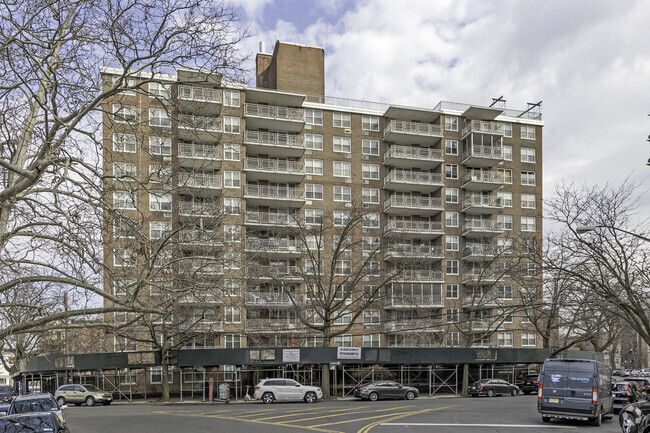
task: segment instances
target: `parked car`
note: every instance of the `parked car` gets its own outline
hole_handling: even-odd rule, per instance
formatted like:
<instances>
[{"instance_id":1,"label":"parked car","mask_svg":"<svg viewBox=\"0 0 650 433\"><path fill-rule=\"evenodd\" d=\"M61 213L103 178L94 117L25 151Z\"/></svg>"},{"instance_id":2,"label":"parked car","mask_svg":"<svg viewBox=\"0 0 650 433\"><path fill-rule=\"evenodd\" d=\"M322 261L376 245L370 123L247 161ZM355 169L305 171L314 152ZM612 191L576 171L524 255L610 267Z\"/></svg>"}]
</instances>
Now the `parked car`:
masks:
<instances>
[{"instance_id":1,"label":"parked car","mask_svg":"<svg viewBox=\"0 0 650 433\"><path fill-rule=\"evenodd\" d=\"M509 395L516 396L519 392L519 388L515 385L508 382L502 379L491 378L489 379L483 379L474 383L468 387L468 392L472 397L476 397L480 395L485 395L489 397L492 397L498 394L501 395Z\"/></svg>"},{"instance_id":2,"label":"parked car","mask_svg":"<svg viewBox=\"0 0 650 433\"><path fill-rule=\"evenodd\" d=\"M322 398L322 390L318 387L303 385L291 379L264 379L255 386L254 394L254 398L262 401L267 404L277 401L298 401L302 400L308 403L313 403Z\"/></svg>"},{"instance_id":3,"label":"parked car","mask_svg":"<svg viewBox=\"0 0 650 433\"><path fill-rule=\"evenodd\" d=\"M626 406L619 412L619 424L623 432L624 433L646 433L650 428L650 401L644 400Z\"/></svg>"},{"instance_id":4,"label":"parked car","mask_svg":"<svg viewBox=\"0 0 650 433\"><path fill-rule=\"evenodd\" d=\"M612 375L615 376L620 376L622 375L622 371L620 369L616 369L612 371Z\"/></svg>"},{"instance_id":5,"label":"parked car","mask_svg":"<svg viewBox=\"0 0 650 433\"><path fill-rule=\"evenodd\" d=\"M613 405L614 412L617 413L624 407L630 404L645 399L645 394L639 385L634 381L623 381L617 382L612 385Z\"/></svg>"},{"instance_id":6,"label":"parked car","mask_svg":"<svg viewBox=\"0 0 650 433\"><path fill-rule=\"evenodd\" d=\"M632 370L630 369L624 369L623 372L623 377L627 377L631 376Z\"/></svg>"},{"instance_id":7,"label":"parked car","mask_svg":"<svg viewBox=\"0 0 650 433\"><path fill-rule=\"evenodd\" d=\"M519 384L519 387L522 393L526 394L526 395L537 392L539 381L539 377L538 373L533 375L528 375L523 378Z\"/></svg>"},{"instance_id":8,"label":"parked car","mask_svg":"<svg viewBox=\"0 0 650 433\"><path fill-rule=\"evenodd\" d=\"M0 433L43 433L48 432L66 433L70 432L65 423L60 420L53 412L42 412L40 413L28 413L12 415L0 418Z\"/></svg>"},{"instance_id":9,"label":"parked car","mask_svg":"<svg viewBox=\"0 0 650 433\"><path fill-rule=\"evenodd\" d=\"M387 381L378 381L356 387L353 392L354 397L366 400L375 401L379 399L403 399L412 400L419 396L419 389L412 387L403 385L393 381Z\"/></svg>"},{"instance_id":10,"label":"parked car","mask_svg":"<svg viewBox=\"0 0 650 433\"><path fill-rule=\"evenodd\" d=\"M9 403L17 394L13 387L8 385L0 385L0 403Z\"/></svg>"},{"instance_id":11,"label":"parked car","mask_svg":"<svg viewBox=\"0 0 650 433\"><path fill-rule=\"evenodd\" d=\"M40 394L26 394L15 397L12 401L7 412L8 415L14 415L26 413L45 412L52 412L60 419L61 423L65 423L63 414L63 410L67 409L67 405L59 406L53 396L48 393L44 393Z\"/></svg>"},{"instance_id":12,"label":"parked car","mask_svg":"<svg viewBox=\"0 0 650 433\"><path fill-rule=\"evenodd\" d=\"M550 422L551 418L585 420L594 425L601 426L602 418L613 412L613 406L611 370L608 365L598 361L584 359L555 358L545 360L540 375L538 393L538 410L542 417L543 422Z\"/></svg>"},{"instance_id":13,"label":"parked car","mask_svg":"<svg viewBox=\"0 0 650 433\"><path fill-rule=\"evenodd\" d=\"M110 405L113 400L112 393L103 391L99 388L93 385L87 384L69 384L60 386L56 391L54 395L59 405L63 405L68 403L72 403L78 406L84 403L88 406L93 406L98 403L105 405Z\"/></svg>"},{"instance_id":14,"label":"parked car","mask_svg":"<svg viewBox=\"0 0 650 433\"><path fill-rule=\"evenodd\" d=\"M643 392L647 393L645 394L650 394L650 379L642 377L629 377L624 380L635 382L639 384Z\"/></svg>"}]
</instances>

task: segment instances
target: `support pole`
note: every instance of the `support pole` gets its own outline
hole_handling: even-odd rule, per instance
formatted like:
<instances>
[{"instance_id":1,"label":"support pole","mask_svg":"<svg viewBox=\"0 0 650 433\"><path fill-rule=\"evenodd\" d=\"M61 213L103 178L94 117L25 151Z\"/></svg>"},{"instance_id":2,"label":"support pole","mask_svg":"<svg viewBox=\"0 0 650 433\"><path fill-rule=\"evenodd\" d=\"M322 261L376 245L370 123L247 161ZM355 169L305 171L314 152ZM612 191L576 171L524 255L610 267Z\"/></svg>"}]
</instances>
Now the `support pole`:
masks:
<instances>
[{"instance_id":1,"label":"support pole","mask_svg":"<svg viewBox=\"0 0 650 433\"><path fill-rule=\"evenodd\" d=\"M211 403L213 402L214 382L214 379L215 378L211 377L209 379L209 389L208 402Z\"/></svg>"},{"instance_id":2,"label":"support pole","mask_svg":"<svg viewBox=\"0 0 650 433\"><path fill-rule=\"evenodd\" d=\"M462 386L461 395L465 397L468 395L467 388L468 390L469 382L469 365L467 364L463 364L462 381Z\"/></svg>"}]
</instances>

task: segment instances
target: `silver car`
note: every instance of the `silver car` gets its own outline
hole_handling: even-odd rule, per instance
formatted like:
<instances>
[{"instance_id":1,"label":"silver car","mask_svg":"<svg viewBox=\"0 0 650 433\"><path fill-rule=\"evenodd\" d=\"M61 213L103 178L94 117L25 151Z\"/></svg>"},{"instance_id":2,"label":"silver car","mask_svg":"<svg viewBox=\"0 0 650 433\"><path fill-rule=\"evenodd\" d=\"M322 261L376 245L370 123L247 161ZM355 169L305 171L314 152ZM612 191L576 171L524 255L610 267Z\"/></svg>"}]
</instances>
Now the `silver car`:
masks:
<instances>
[{"instance_id":1,"label":"silver car","mask_svg":"<svg viewBox=\"0 0 650 433\"><path fill-rule=\"evenodd\" d=\"M100 403L104 405L110 405L113 400L112 394L110 392L106 392L93 385L87 384L69 384L60 386L56 391L54 395L59 405L70 403L79 406L84 403L88 406L93 406L96 404Z\"/></svg>"},{"instance_id":2,"label":"silver car","mask_svg":"<svg viewBox=\"0 0 650 433\"><path fill-rule=\"evenodd\" d=\"M318 387L301 385L300 383L290 379L265 379L255 386L254 394L255 400L261 400L267 404L277 401L304 401L308 403L313 403L322 398L322 390Z\"/></svg>"}]
</instances>

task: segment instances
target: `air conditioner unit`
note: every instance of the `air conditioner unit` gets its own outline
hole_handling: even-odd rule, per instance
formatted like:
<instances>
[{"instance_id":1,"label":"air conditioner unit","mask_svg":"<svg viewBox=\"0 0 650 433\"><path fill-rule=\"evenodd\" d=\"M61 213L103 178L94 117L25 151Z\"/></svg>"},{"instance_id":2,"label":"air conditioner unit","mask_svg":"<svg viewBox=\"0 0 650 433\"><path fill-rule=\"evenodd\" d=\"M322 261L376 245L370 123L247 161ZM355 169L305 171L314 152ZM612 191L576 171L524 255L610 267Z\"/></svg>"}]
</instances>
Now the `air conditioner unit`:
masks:
<instances>
[{"instance_id":1,"label":"air conditioner unit","mask_svg":"<svg viewBox=\"0 0 650 433\"><path fill-rule=\"evenodd\" d=\"M362 131L362 135L367 136L369 135L369 131Z\"/></svg>"},{"instance_id":2,"label":"air conditioner unit","mask_svg":"<svg viewBox=\"0 0 650 433\"><path fill-rule=\"evenodd\" d=\"M365 179L363 180L363 184L369 184L369 180Z\"/></svg>"},{"instance_id":3,"label":"air conditioner unit","mask_svg":"<svg viewBox=\"0 0 650 433\"><path fill-rule=\"evenodd\" d=\"M163 161L168 162L172 161L171 160L171 156L163 156Z\"/></svg>"},{"instance_id":4,"label":"air conditioner unit","mask_svg":"<svg viewBox=\"0 0 650 433\"><path fill-rule=\"evenodd\" d=\"M311 175L307 175L306 178L308 180L312 180L312 176Z\"/></svg>"},{"instance_id":5,"label":"air conditioner unit","mask_svg":"<svg viewBox=\"0 0 650 433\"><path fill-rule=\"evenodd\" d=\"M312 154L312 150L305 150L305 154L311 155Z\"/></svg>"},{"instance_id":6,"label":"air conditioner unit","mask_svg":"<svg viewBox=\"0 0 650 433\"><path fill-rule=\"evenodd\" d=\"M310 200L306 200L306 205L312 205L312 201Z\"/></svg>"},{"instance_id":7,"label":"air conditioner unit","mask_svg":"<svg viewBox=\"0 0 650 433\"><path fill-rule=\"evenodd\" d=\"M362 158L364 160L369 160L369 155L363 155Z\"/></svg>"},{"instance_id":8,"label":"air conditioner unit","mask_svg":"<svg viewBox=\"0 0 650 433\"><path fill-rule=\"evenodd\" d=\"M348 159L352 158L351 154L350 153L346 153L345 156L345 158L349 158Z\"/></svg>"},{"instance_id":9,"label":"air conditioner unit","mask_svg":"<svg viewBox=\"0 0 650 433\"><path fill-rule=\"evenodd\" d=\"M352 183L352 179L350 178L346 178L345 181L347 183Z\"/></svg>"},{"instance_id":10,"label":"air conditioner unit","mask_svg":"<svg viewBox=\"0 0 650 433\"><path fill-rule=\"evenodd\" d=\"M312 125L306 125L305 124L304 129L309 130L310 130L312 129Z\"/></svg>"},{"instance_id":11,"label":"air conditioner unit","mask_svg":"<svg viewBox=\"0 0 650 433\"><path fill-rule=\"evenodd\" d=\"M352 204L350 203L345 203L345 207L352 207Z\"/></svg>"},{"instance_id":12,"label":"air conditioner unit","mask_svg":"<svg viewBox=\"0 0 650 433\"><path fill-rule=\"evenodd\" d=\"M363 204L362 207L363 208L365 209L370 208L370 205L368 204Z\"/></svg>"},{"instance_id":13,"label":"air conditioner unit","mask_svg":"<svg viewBox=\"0 0 650 433\"><path fill-rule=\"evenodd\" d=\"M164 212L163 215L164 218L172 218L172 213L170 212Z\"/></svg>"},{"instance_id":14,"label":"air conditioner unit","mask_svg":"<svg viewBox=\"0 0 650 433\"><path fill-rule=\"evenodd\" d=\"M347 134L351 134L351 129L344 129L344 133Z\"/></svg>"}]
</instances>

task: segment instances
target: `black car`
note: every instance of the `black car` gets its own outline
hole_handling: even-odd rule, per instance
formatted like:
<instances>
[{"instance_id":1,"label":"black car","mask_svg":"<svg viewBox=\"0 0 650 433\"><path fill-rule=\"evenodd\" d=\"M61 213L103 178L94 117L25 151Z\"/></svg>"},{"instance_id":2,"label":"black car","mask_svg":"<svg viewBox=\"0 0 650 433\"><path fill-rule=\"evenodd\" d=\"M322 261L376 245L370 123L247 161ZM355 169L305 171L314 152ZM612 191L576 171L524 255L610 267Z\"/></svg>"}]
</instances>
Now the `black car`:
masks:
<instances>
[{"instance_id":1,"label":"black car","mask_svg":"<svg viewBox=\"0 0 650 433\"><path fill-rule=\"evenodd\" d=\"M43 412L39 413L17 414L0 418L0 433L69 433L70 431L64 423L52 412Z\"/></svg>"},{"instance_id":2,"label":"black car","mask_svg":"<svg viewBox=\"0 0 650 433\"><path fill-rule=\"evenodd\" d=\"M646 433L650 427L650 401L644 400L626 406L619 412L619 423L623 432L624 433Z\"/></svg>"},{"instance_id":3,"label":"black car","mask_svg":"<svg viewBox=\"0 0 650 433\"><path fill-rule=\"evenodd\" d=\"M419 396L419 392L417 388L402 385L402 384L392 381L379 381L359 386L355 388L353 393L354 397L374 401L381 399L404 399L411 400Z\"/></svg>"},{"instance_id":4,"label":"black car","mask_svg":"<svg viewBox=\"0 0 650 433\"><path fill-rule=\"evenodd\" d=\"M628 405L643 400L646 395L638 383L630 381L620 381L612 384L613 406L615 412L619 411Z\"/></svg>"},{"instance_id":5,"label":"black car","mask_svg":"<svg viewBox=\"0 0 650 433\"><path fill-rule=\"evenodd\" d=\"M0 385L0 403L9 403L17 394L14 389L14 388L8 385Z\"/></svg>"},{"instance_id":6,"label":"black car","mask_svg":"<svg viewBox=\"0 0 650 433\"><path fill-rule=\"evenodd\" d=\"M491 378L493 379L483 379L476 382L468 387L468 392L472 397L476 397L480 395L485 395L489 397L492 397L498 394L501 395L509 395L516 396L519 392L519 387L502 379Z\"/></svg>"},{"instance_id":7,"label":"black car","mask_svg":"<svg viewBox=\"0 0 650 433\"><path fill-rule=\"evenodd\" d=\"M519 386L522 392L527 395L531 393L536 393L538 389L539 382L537 373L534 375L528 375L523 378L520 383Z\"/></svg>"},{"instance_id":8,"label":"black car","mask_svg":"<svg viewBox=\"0 0 650 433\"><path fill-rule=\"evenodd\" d=\"M640 385L641 389L647 394L650 394L650 379L646 378L634 377L629 377L625 379L625 381L630 382L635 382Z\"/></svg>"},{"instance_id":9,"label":"black car","mask_svg":"<svg viewBox=\"0 0 650 433\"><path fill-rule=\"evenodd\" d=\"M18 396L12 401L7 412L10 415L15 415L27 413L34 413L51 412L55 414L63 424L64 422L63 410L67 409L67 405L59 406L58 404L52 395L48 393L42 393L38 394L26 394Z\"/></svg>"}]
</instances>

